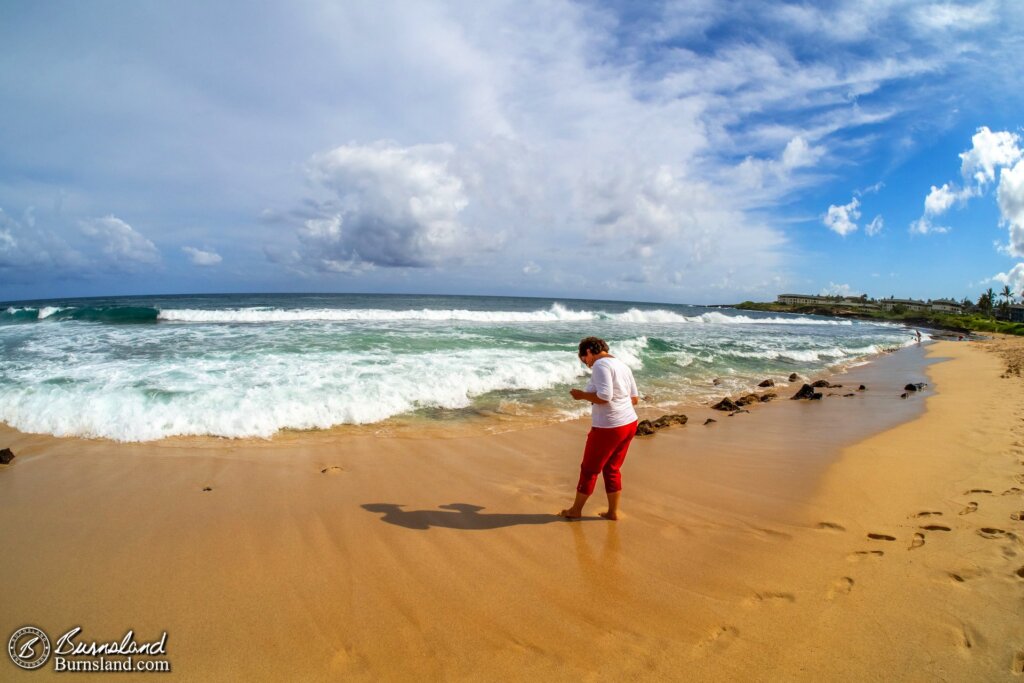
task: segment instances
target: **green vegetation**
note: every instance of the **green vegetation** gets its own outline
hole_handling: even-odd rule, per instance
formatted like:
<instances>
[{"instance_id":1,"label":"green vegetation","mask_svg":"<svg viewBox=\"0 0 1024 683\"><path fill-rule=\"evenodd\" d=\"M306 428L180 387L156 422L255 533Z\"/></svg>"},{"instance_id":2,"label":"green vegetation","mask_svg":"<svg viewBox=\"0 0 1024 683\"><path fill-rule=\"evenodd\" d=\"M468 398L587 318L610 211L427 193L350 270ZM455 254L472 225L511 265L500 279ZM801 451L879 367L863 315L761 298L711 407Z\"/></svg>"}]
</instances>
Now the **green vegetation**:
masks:
<instances>
[{"instance_id":1,"label":"green vegetation","mask_svg":"<svg viewBox=\"0 0 1024 683\"><path fill-rule=\"evenodd\" d=\"M901 322L907 325L949 330L960 332L993 332L1018 335L1024 335L1024 323L1017 323L996 319L982 312L987 308L991 309L996 307L980 306L981 311L962 315L924 311L911 311L898 307L892 310L853 308L838 302L834 305L791 305L774 302L756 302L746 301L735 306L737 309L788 313L821 315L862 319ZM983 295L982 299L992 300Z\"/></svg>"}]
</instances>

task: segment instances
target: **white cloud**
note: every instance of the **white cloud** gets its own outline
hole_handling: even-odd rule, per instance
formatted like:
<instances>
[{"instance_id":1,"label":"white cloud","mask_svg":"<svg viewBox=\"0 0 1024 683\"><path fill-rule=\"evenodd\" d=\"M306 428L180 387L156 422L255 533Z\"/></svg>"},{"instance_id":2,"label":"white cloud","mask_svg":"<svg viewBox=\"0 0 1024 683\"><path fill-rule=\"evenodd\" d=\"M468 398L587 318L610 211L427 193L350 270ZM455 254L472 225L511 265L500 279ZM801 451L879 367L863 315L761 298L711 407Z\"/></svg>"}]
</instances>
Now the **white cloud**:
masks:
<instances>
[{"instance_id":1,"label":"white cloud","mask_svg":"<svg viewBox=\"0 0 1024 683\"><path fill-rule=\"evenodd\" d=\"M1006 273L999 273L993 276L991 280L996 281L1004 285L1008 285L1015 297L1024 297L1024 263L1018 263Z\"/></svg>"},{"instance_id":2,"label":"white cloud","mask_svg":"<svg viewBox=\"0 0 1024 683\"><path fill-rule=\"evenodd\" d=\"M1013 256L1024 257L1024 160L1020 160L1013 168L1003 168L1000 174L1000 180L997 192L997 198L1003 224L1008 225L1009 233L1008 253Z\"/></svg>"},{"instance_id":3,"label":"white cloud","mask_svg":"<svg viewBox=\"0 0 1024 683\"><path fill-rule=\"evenodd\" d=\"M917 7L913 14L916 25L929 31L970 30L992 23L996 19L994 2L988 1L971 4L964 4L949 2L932 3Z\"/></svg>"},{"instance_id":4,"label":"white cloud","mask_svg":"<svg viewBox=\"0 0 1024 683\"><path fill-rule=\"evenodd\" d=\"M110 260L110 264L116 268L131 269L139 265L150 265L159 263L160 259L159 251L151 241L136 231L127 223L111 214L105 217L80 221L80 229L83 234L94 239L99 245L102 251Z\"/></svg>"},{"instance_id":5,"label":"white cloud","mask_svg":"<svg viewBox=\"0 0 1024 683\"><path fill-rule=\"evenodd\" d=\"M523 274L528 275L533 275L539 273L542 269L539 265L532 261L529 261L522 269Z\"/></svg>"},{"instance_id":6,"label":"white cloud","mask_svg":"<svg viewBox=\"0 0 1024 683\"><path fill-rule=\"evenodd\" d=\"M956 202L960 195L953 187L947 183L939 187L931 186L931 190L925 200L925 214L932 216L940 215Z\"/></svg>"},{"instance_id":7,"label":"white cloud","mask_svg":"<svg viewBox=\"0 0 1024 683\"><path fill-rule=\"evenodd\" d=\"M933 225L927 216L923 216L919 219L911 222L909 230L913 234L927 235L930 234L942 234L950 232L950 228L946 226Z\"/></svg>"},{"instance_id":8,"label":"white cloud","mask_svg":"<svg viewBox=\"0 0 1024 683\"><path fill-rule=\"evenodd\" d=\"M972 138L972 148L959 155L962 161L961 173L965 181L974 182L978 187L982 187L995 179L996 170L1000 167L1012 166L1023 154L1019 146L1020 138L1017 134L1004 131L994 133L987 127L981 127Z\"/></svg>"},{"instance_id":9,"label":"white cloud","mask_svg":"<svg viewBox=\"0 0 1024 683\"><path fill-rule=\"evenodd\" d=\"M788 169L792 169L814 165L821 157L824 153L823 147L814 147L808 144L806 140L801 136L797 136L790 140L783 151L781 159L783 168Z\"/></svg>"},{"instance_id":10,"label":"white cloud","mask_svg":"<svg viewBox=\"0 0 1024 683\"><path fill-rule=\"evenodd\" d=\"M306 219L299 233L312 261L327 270L349 272L359 263L384 267L429 267L460 258L476 247L474 231L462 223L463 212L469 204L463 180L448 167L455 151L451 145L422 145L403 147L385 141L369 145L343 145L314 157L309 164L309 178L327 197L318 204L318 216Z\"/></svg>"},{"instance_id":11,"label":"white cloud","mask_svg":"<svg viewBox=\"0 0 1024 683\"><path fill-rule=\"evenodd\" d=\"M858 198L854 197L849 204L843 205L830 205L826 214L823 219L823 223L831 230L844 237L849 234L857 230L858 227L855 221L859 219L861 215L859 210L860 202Z\"/></svg>"},{"instance_id":12,"label":"white cloud","mask_svg":"<svg viewBox=\"0 0 1024 683\"><path fill-rule=\"evenodd\" d=\"M940 187L932 185L924 203L924 216L910 224L910 232L914 234L928 234L949 232L950 228L932 225L931 218L943 214L956 203L964 204L970 199L984 195L988 184L994 180L1001 168L1000 201L1003 221L1009 225L1011 237L1010 243L1006 248L1011 255L1024 255L1024 230L1021 219L1012 216L1021 209L1014 209L1018 204L1018 195L1024 192L1019 186L1020 181L1008 167L1021 159L1024 154L1018 145L1021 139L1018 135L1005 131L993 133L989 128L982 126L972 137L972 148L959 155L961 162L961 173L967 185L961 190L951 183L945 183ZM1024 206L1024 198L1019 203Z\"/></svg>"},{"instance_id":13,"label":"white cloud","mask_svg":"<svg viewBox=\"0 0 1024 683\"><path fill-rule=\"evenodd\" d=\"M884 226L884 221L881 215L876 215L871 221L870 223L865 226L865 233L869 236L874 236L880 233Z\"/></svg>"},{"instance_id":14,"label":"white cloud","mask_svg":"<svg viewBox=\"0 0 1024 683\"><path fill-rule=\"evenodd\" d=\"M841 296L845 297L859 295L859 293L855 294L853 289L847 284L841 284L830 282L828 286L822 288L819 294L822 296Z\"/></svg>"},{"instance_id":15,"label":"white cloud","mask_svg":"<svg viewBox=\"0 0 1024 683\"><path fill-rule=\"evenodd\" d=\"M207 267L216 265L222 262L222 257L214 251L210 250L203 250L189 246L183 246L181 250L188 255L191 262L194 265Z\"/></svg>"}]
</instances>

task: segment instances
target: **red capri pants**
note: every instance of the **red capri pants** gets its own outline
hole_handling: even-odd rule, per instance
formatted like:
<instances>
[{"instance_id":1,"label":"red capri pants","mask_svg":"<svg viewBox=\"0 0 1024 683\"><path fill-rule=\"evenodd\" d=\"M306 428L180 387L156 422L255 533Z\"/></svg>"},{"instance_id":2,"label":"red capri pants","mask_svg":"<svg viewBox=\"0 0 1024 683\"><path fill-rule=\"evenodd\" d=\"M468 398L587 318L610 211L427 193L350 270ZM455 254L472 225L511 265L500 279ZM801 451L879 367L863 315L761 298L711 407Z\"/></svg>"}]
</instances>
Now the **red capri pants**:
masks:
<instances>
[{"instance_id":1,"label":"red capri pants","mask_svg":"<svg viewBox=\"0 0 1024 683\"><path fill-rule=\"evenodd\" d=\"M625 458L630 444L636 432L638 420L626 425L610 428L592 427L587 438L577 491L587 495L592 494L599 474L603 474L606 492L611 493L622 489L620 468Z\"/></svg>"}]
</instances>

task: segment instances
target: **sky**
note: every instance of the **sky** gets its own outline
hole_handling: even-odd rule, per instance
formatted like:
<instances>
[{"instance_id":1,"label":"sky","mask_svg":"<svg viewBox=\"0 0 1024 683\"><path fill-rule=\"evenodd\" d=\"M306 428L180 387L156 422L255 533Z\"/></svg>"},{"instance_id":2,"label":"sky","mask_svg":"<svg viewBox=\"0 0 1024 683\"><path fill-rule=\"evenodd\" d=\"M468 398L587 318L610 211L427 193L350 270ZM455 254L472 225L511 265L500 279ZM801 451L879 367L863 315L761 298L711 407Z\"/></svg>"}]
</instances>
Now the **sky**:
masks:
<instances>
[{"instance_id":1,"label":"sky","mask_svg":"<svg viewBox=\"0 0 1024 683\"><path fill-rule=\"evenodd\" d=\"M704 304L773 299L779 292L974 299L987 288L1024 293L1024 7L1018 0L906 0L611 2L516 1L452 2L148 2L7 0L0 5L0 301L135 294L270 292L367 292L540 296Z\"/></svg>"}]
</instances>

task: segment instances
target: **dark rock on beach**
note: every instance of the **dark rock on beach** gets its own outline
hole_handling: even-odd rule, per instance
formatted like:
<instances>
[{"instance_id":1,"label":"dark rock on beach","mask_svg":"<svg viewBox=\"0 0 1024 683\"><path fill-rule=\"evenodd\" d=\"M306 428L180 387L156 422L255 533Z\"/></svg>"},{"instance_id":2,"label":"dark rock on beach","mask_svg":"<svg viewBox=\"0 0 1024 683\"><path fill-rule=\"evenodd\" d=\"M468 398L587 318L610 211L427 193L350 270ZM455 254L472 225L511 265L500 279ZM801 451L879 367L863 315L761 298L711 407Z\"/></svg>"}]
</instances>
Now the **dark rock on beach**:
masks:
<instances>
[{"instance_id":1,"label":"dark rock on beach","mask_svg":"<svg viewBox=\"0 0 1024 683\"><path fill-rule=\"evenodd\" d=\"M764 380L757 385L760 387L774 387L775 385L774 380L773 380L769 378Z\"/></svg>"},{"instance_id":2,"label":"dark rock on beach","mask_svg":"<svg viewBox=\"0 0 1024 683\"><path fill-rule=\"evenodd\" d=\"M811 384L812 387L817 388L827 388L831 387L830 383L826 380L817 380Z\"/></svg>"},{"instance_id":3,"label":"dark rock on beach","mask_svg":"<svg viewBox=\"0 0 1024 683\"><path fill-rule=\"evenodd\" d=\"M667 414L658 418L652 422L652 426L656 429L662 429L674 425L685 425L688 420L687 416L684 414Z\"/></svg>"},{"instance_id":4,"label":"dark rock on beach","mask_svg":"<svg viewBox=\"0 0 1024 683\"><path fill-rule=\"evenodd\" d=\"M798 374L794 372L793 374L792 372L788 379L789 382L795 382L799 380L799 378Z\"/></svg>"},{"instance_id":5,"label":"dark rock on beach","mask_svg":"<svg viewBox=\"0 0 1024 683\"><path fill-rule=\"evenodd\" d=\"M759 397L759 402L768 402L777 398L777 393L773 392L767 392Z\"/></svg>"},{"instance_id":6,"label":"dark rock on beach","mask_svg":"<svg viewBox=\"0 0 1024 683\"><path fill-rule=\"evenodd\" d=\"M15 457L10 448L5 448L0 451L0 463L5 465L10 463Z\"/></svg>"},{"instance_id":7,"label":"dark rock on beach","mask_svg":"<svg viewBox=\"0 0 1024 683\"><path fill-rule=\"evenodd\" d=\"M927 385L923 383L909 383L903 388L909 392L921 391Z\"/></svg>"},{"instance_id":8,"label":"dark rock on beach","mask_svg":"<svg viewBox=\"0 0 1024 683\"><path fill-rule=\"evenodd\" d=\"M712 409L726 411L736 411L741 407L727 397L723 399L718 403L712 406Z\"/></svg>"},{"instance_id":9,"label":"dark rock on beach","mask_svg":"<svg viewBox=\"0 0 1024 683\"><path fill-rule=\"evenodd\" d=\"M821 393L814 391L811 385L805 383L798 392L791 397L791 400L802 400L800 399L815 400L821 398Z\"/></svg>"},{"instance_id":10,"label":"dark rock on beach","mask_svg":"<svg viewBox=\"0 0 1024 683\"><path fill-rule=\"evenodd\" d=\"M653 426L650 420L643 420L638 423L636 434L638 436L646 436L654 434L657 430Z\"/></svg>"},{"instance_id":11,"label":"dark rock on beach","mask_svg":"<svg viewBox=\"0 0 1024 683\"><path fill-rule=\"evenodd\" d=\"M718 421L712 418L707 418L704 424L705 426L716 422Z\"/></svg>"},{"instance_id":12,"label":"dark rock on beach","mask_svg":"<svg viewBox=\"0 0 1024 683\"><path fill-rule=\"evenodd\" d=\"M863 391L867 390L867 387L865 385L861 384L858 388L858 391Z\"/></svg>"},{"instance_id":13,"label":"dark rock on beach","mask_svg":"<svg viewBox=\"0 0 1024 683\"><path fill-rule=\"evenodd\" d=\"M720 385L721 384L721 380L719 378L715 378L712 380L712 384L716 386Z\"/></svg>"},{"instance_id":14,"label":"dark rock on beach","mask_svg":"<svg viewBox=\"0 0 1024 683\"><path fill-rule=\"evenodd\" d=\"M759 401L759 397L755 394L748 394L736 400L735 403L738 406L745 406Z\"/></svg>"}]
</instances>

